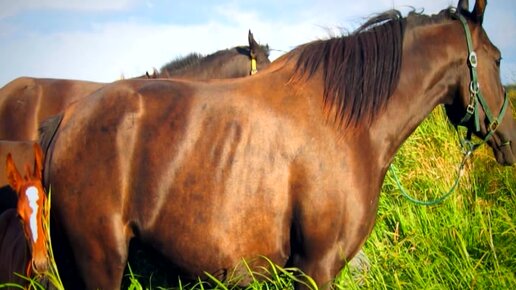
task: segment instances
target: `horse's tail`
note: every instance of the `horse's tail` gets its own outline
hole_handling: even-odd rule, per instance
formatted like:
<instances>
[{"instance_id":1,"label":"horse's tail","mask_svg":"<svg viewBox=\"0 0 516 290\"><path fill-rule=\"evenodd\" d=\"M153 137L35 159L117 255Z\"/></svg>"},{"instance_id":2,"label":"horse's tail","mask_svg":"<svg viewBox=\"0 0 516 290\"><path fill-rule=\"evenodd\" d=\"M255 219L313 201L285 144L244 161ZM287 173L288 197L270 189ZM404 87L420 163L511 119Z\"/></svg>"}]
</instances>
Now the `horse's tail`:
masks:
<instances>
[{"instance_id":1,"label":"horse's tail","mask_svg":"<svg viewBox=\"0 0 516 290\"><path fill-rule=\"evenodd\" d=\"M52 143L63 118L64 114L62 112L58 114L48 118L41 122L38 129L39 137L39 143L43 151L44 155L44 160L45 158L43 169L43 182L45 187L47 187L46 180L48 180L47 176L48 170L46 170L49 165L49 161L51 160L52 152Z\"/></svg>"}]
</instances>

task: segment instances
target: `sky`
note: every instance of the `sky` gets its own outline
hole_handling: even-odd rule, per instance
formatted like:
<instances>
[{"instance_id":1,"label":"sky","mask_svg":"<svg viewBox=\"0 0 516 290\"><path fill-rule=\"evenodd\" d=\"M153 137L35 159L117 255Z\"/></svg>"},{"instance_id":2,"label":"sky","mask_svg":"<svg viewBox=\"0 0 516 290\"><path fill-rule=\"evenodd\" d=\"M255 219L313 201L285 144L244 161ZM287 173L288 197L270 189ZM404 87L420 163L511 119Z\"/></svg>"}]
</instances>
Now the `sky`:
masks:
<instances>
[{"instance_id":1,"label":"sky","mask_svg":"<svg viewBox=\"0 0 516 290\"><path fill-rule=\"evenodd\" d=\"M247 44L247 33L250 28L259 44L268 44L272 50L270 58L274 59L301 44L355 29L369 16L393 8L399 9L405 16L412 7L427 14L433 14L449 6L455 6L459 0L284 0L250 0L246 1L226 0L212 1L200 0L0 0L0 87L19 76L76 79L105 82L115 81L122 75L132 77L141 75L153 67L159 68L168 62L193 52L209 54L219 50ZM484 18L484 27L493 43L502 51L503 58L501 68L503 84L516 84L516 0L489 0Z\"/></svg>"}]
</instances>

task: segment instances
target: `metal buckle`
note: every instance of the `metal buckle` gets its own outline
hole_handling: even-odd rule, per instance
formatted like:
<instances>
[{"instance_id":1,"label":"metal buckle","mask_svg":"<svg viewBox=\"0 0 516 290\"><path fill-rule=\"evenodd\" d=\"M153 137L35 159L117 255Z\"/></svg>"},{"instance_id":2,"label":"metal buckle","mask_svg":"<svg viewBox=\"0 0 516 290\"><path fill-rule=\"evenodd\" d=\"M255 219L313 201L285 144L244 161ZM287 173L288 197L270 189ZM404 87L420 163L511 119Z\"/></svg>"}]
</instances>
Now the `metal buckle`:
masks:
<instances>
[{"instance_id":1,"label":"metal buckle","mask_svg":"<svg viewBox=\"0 0 516 290\"><path fill-rule=\"evenodd\" d=\"M475 108L473 104L469 104L466 109L466 111L467 113L472 115L473 113L474 115L475 109Z\"/></svg>"},{"instance_id":2,"label":"metal buckle","mask_svg":"<svg viewBox=\"0 0 516 290\"><path fill-rule=\"evenodd\" d=\"M468 58L469 60L469 62L471 67L476 68L478 63L477 55L476 55L475 51L471 51Z\"/></svg>"},{"instance_id":3,"label":"metal buckle","mask_svg":"<svg viewBox=\"0 0 516 290\"><path fill-rule=\"evenodd\" d=\"M476 81L471 81L470 84L469 88L470 92L476 95L480 90L480 84Z\"/></svg>"},{"instance_id":4,"label":"metal buckle","mask_svg":"<svg viewBox=\"0 0 516 290\"><path fill-rule=\"evenodd\" d=\"M494 120L494 121L490 123L489 128L489 130L493 132L496 131L497 127L498 129L499 124L498 120Z\"/></svg>"},{"instance_id":5,"label":"metal buckle","mask_svg":"<svg viewBox=\"0 0 516 290\"><path fill-rule=\"evenodd\" d=\"M502 142L500 146L500 147L509 146L510 148L512 141L511 140L507 140L509 141Z\"/></svg>"}]
</instances>

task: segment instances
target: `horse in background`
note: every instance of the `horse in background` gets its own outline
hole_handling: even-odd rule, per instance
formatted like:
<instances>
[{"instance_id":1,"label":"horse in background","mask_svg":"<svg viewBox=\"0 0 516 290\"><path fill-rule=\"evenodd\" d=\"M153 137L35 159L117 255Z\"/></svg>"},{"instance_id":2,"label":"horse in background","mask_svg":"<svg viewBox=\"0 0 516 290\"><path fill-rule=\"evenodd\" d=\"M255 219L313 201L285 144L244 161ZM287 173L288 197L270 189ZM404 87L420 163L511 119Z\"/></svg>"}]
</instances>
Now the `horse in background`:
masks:
<instances>
[{"instance_id":1,"label":"horse in background","mask_svg":"<svg viewBox=\"0 0 516 290\"><path fill-rule=\"evenodd\" d=\"M226 76L223 78L235 78L253 74L265 68L270 64L269 58L269 49L268 45L259 45L254 38L253 34L249 30L248 37L249 46L239 46L231 49L219 51L207 56L196 53L192 53L183 58L174 60L162 67L159 72L159 77L166 78L183 78L195 80L206 80L213 79L216 74L213 70L220 70L220 74ZM247 62L248 66L246 67L240 64Z\"/></svg>"},{"instance_id":2,"label":"horse in background","mask_svg":"<svg viewBox=\"0 0 516 290\"><path fill-rule=\"evenodd\" d=\"M70 104L87 96L106 85L102 83L74 80L21 77L10 82L0 89L0 140L36 140L38 136L37 129L41 121L60 112ZM268 47L258 45L250 31L248 32L249 46L239 46L232 49L223 50L204 57L196 56L194 62L192 57L188 57L188 61L177 61L169 65L165 65L159 77L186 78L196 80L231 78L249 76L253 68L261 70L270 64L268 57ZM158 76L143 76L137 78L154 78Z\"/></svg>"},{"instance_id":3,"label":"horse in background","mask_svg":"<svg viewBox=\"0 0 516 290\"><path fill-rule=\"evenodd\" d=\"M30 278L33 270L40 273L44 272L49 266L47 237L43 227L43 212L46 199L46 195L42 183L42 174L43 154L41 148L37 143L33 143L34 165L31 172L29 163L25 163L25 175L22 177L10 152L6 158L6 171L9 184L18 195L16 209L9 209L3 212L0 216L0 284L7 283L16 283L23 286L28 282L15 274L16 272Z\"/></svg>"},{"instance_id":4,"label":"horse in background","mask_svg":"<svg viewBox=\"0 0 516 290\"><path fill-rule=\"evenodd\" d=\"M400 146L437 105L446 104L448 119L456 126L461 123L491 147L499 164L510 165L516 162L516 125L501 82L499 68L501 53L490 41L482 25L486 2L478 0L471 12L466 0L459 0L457 10L447 9L430 16L414 12L403 18L399 12L389 12L373 18L352 34L304 44L274 61L271 66L252 77L204 82L176 80L128 80L107 86L67 108L59 118L57 131L44 135L52 136L45 166L45 185L52 185L52 213L73 252L79 275L87 289L119 289L131 239L136 239L155 249L174 266L169 269L185 278L207 278L206 272L220 280L230 280L232 274L248 278L249 269L259 272L269 266L263 255L277 265L299 268L320 287L328 287L339 272L364 244L374 225L381 188L388 168ZM470 90L470 83L481 83L480 90ZM475 59L468 62L468 55L476 55Z\"/></svg>"}]
</instances>

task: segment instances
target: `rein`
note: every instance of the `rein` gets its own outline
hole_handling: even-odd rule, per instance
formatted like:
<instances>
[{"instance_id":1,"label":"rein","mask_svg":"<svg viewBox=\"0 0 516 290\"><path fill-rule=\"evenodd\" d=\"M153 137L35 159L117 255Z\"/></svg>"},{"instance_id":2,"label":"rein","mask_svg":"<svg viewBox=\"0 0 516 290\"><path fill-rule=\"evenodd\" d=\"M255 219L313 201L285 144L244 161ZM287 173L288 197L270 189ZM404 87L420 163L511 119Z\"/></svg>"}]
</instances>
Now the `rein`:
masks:
<instances>
[{"instance_id":1,"label":"rein","mask_svg":"<svg viewBox=\"0 0 516 290\"><path fill-rule=\"evenodd\" d=\"M464 29L466 37L468 52L468 66L470 70L470 74L471 80L469 85L470 101L467 107L465 115L455 128L462 148L463 148L464 156L458 168L457 176L453 184L449 190L441 196L435 199L427 201L420 200L408 194L408 193L402 185L396 173L395 165L391 164L389 168L393 175L395 181L402 195L410 201L418 205L430 206L438 204L442 202L454 192L462 175L464 167L468 159L472 156L473 152L490 139L500 124L504 116L509 103L506 91L504 89L504 101L497 118L494 117L487 103L480 90L480 85L478 80L477 65L478 65L477 56L473 48L471 33L466 19L459 13L454 14L460 21ZM475 132L480 132L479 107L479 102L489 123L486 135L481 142L475 143L471 141L472 132L469 127L466 137L462 137L457 126L466 126L473 116L475 128ZM502 146L510 145L510 141L502 142Z\"/></svg>"},{"instance_id":2,"label":"rein","mask_svg":"<svg viewBox=\"0 0 516 290\"><path fill-rule=\"evenodd\" d=\"M396 173L396 169L392 163L389 168L400 191L402 195L410 201L418 205L430 206L438 204L442 202L452 194L455 190L459 183L459 181L463 174L463 170L467 161L471 155L473 151L470 150L465 153L457 171L457 175L453 184L449 190L441 196L432 200L427 201L421 200L411 196L406 190L401 183Z\"/></svg>"}]
</instances>

